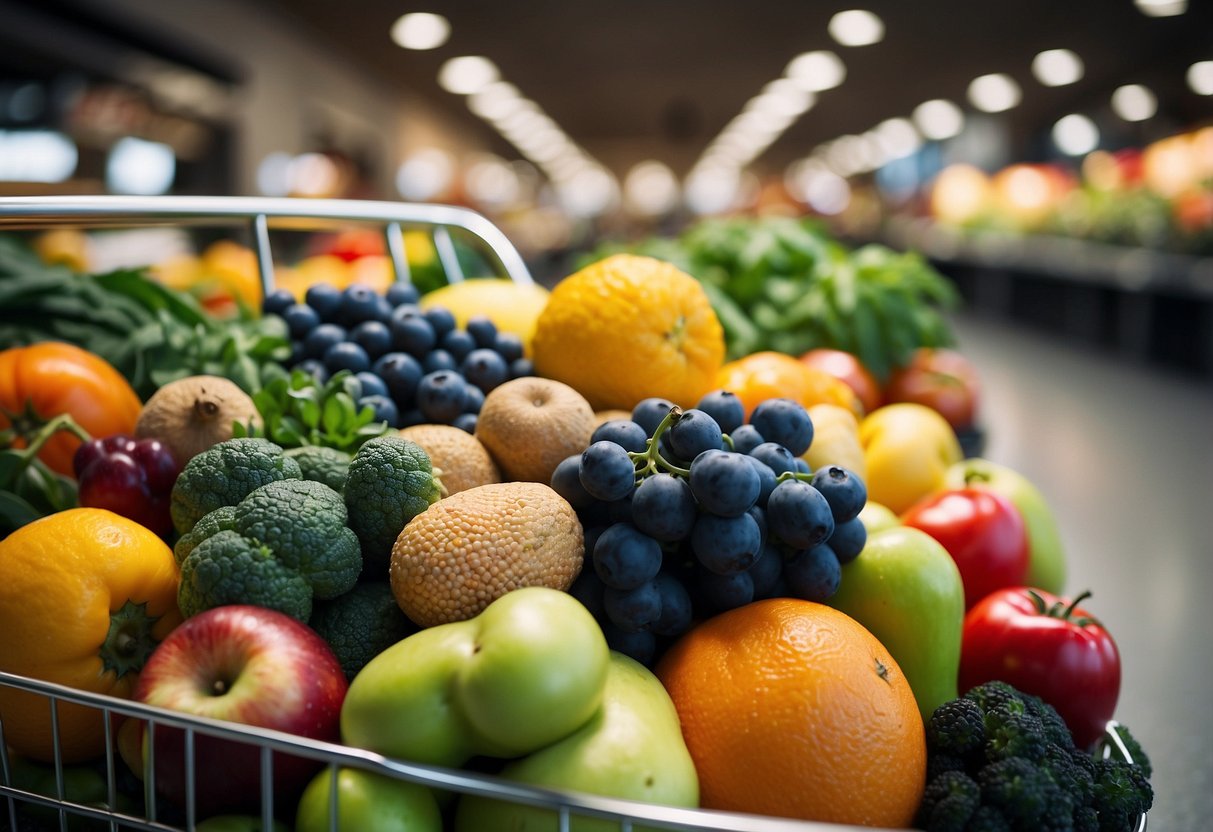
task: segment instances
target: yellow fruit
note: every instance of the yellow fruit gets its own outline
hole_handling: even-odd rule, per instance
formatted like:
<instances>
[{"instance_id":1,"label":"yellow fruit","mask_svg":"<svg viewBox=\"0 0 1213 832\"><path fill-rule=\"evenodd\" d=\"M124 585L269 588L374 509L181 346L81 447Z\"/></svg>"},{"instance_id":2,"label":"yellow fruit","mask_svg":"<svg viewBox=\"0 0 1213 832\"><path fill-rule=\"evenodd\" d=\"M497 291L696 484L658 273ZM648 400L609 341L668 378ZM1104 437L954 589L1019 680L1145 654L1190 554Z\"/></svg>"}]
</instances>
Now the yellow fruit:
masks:
<instances>
[{"instance_id":1,"label":"yellow fruit","mask_svg":"<svg viewBox=\"0 0 1213 832\"><path fill-rule=\"evenodd\" d=\"M380 255L365 255L351 262L348 267L349 282L367 286L382 295L395 281L395 272L390 258Z\"/></svg>"},{"instance_id":2,"label":"yellow fruit","mask_svg":"<svg viewBox=\"0 0 1213 832\"><path fill-rule=\"evenodd\" d=\"M549 483L554 470L566 457L584 451L596 426L594 412L584 397L571 387L558 381L536 377L521 377L494 388L486 397L477 420L475 436L485 446L507 480Z\"/></svg>"},{"instance_id":3,"label":"yellow fruit","mask_svg":"<svg viewBox=\"0 0 1213 832\"><path fill-rule=\"evenodd\" d=\"M570 384L585 396L595 409L630 409L646 397L662 397L689 408L713 388L725 354L723 330L699 282L671 264L648 257L620 254L594 263L558 283L537 323L533 344L533 358L538 374Z\"/></svg>"},{"instance_id":4,"label":"yellow fruit","mask_svg":"<svg viewBox=\"0 0 1213 832\"><path fill-rule=\"evenodd\" d=\"M566 591L581 570L584 554L583 531L574 509L550 487L539 483L509 482L481 486L444 498L410 521L400 533L392 552L390 571L391 588L402 610L414 623L426 627L472 618L499 597L517 588L538 586Z\"/></svg>"},{"instance_id":5,"label":"yellow fruit","mask_svg":"<svg viewBox=\"0 0 1213 832\"><path fill-rule=\"evenodd\" d=\"M882 504L898 514L903 513L920 499L944 487L948 468L964 457L955 433L950 425L937 411L922 405L911 403L897 403L879 408L864 418L860 425L860 441L864 448L868 474L865 480L869 499Z\"/></svg>"},{"instance_id":6,"label":"yellow fruit","mask_svg":"<svg viewBox=\"0 0 1213 832\"><path fill-rule=\"evenodd\" d=\"M549 290L537 284L522 284L508 279L490 278L476 278L448 285L427 293L419 302L424 310L436 305L446 308L454 315L458 327L465 328L468 318L478 315L488 316L499 330L516 334L521 338L528 353L537 321L549 298Z\"/></svg>"},{"instance_id":7,"label":"yellow fruit","mask_svg":"<svg viewBox=\"0 0 1213 832\"><path fill-rule=\"evenodd\" d=\"M49 265L64 265L76 272L88 272L90 260L90 245L88 237L80 230L63 228L46 231L36 237L33 242L33 248L42 260Z\"/></svg>"},{"instance_id":8,"label":"yellow fruit","mask_svg":"<svg viewBox=\"0 0 1213 832\"><path fill-rule=\"evenodd\" d=\"M807 409L814 428L814 434L811 446L803 457L813 471L832 464L846 468L865 480L867 468L864 451L859 439L859 421L851 409L833 404L816 404Z\"/></svg>"},{"instance_id":9,"label":"yellow fruit","mask_svg":"<svg viewBox=\"0 0 1213 832\"><path fill-rule=\"evenodd\" d=\"M617 420L631 420L631 412L626 410L617 409L595 411L595 422L596 426L601 425L608 421Z\"/></svg>"},{"instance_id":10,"label":"yellow fruit","mask_svg":"<svg viewBox=\"0 0 1213 832\"><path fill-rule=\"evenodd\" d=\"M472 435L454 426L438 424L422 424L400 430L401 436L418 444L428 455L434 468L441 471L440 479L449 496L478 486L501 482L500 471L481 442Z\"/></svg>"}]
</instances>

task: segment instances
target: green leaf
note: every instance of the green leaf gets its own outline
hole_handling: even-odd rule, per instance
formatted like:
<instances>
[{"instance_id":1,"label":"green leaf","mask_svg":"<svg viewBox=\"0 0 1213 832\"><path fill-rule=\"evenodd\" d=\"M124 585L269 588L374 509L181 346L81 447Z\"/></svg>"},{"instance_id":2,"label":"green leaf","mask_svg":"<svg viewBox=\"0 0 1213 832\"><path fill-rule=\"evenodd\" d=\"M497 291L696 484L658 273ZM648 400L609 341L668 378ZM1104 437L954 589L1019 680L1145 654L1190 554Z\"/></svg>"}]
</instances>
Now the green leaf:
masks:
<instances>
[{"instance_id":1,"label":"green leaf","mask_svg":"<svg viewBox=\"0 0 1213 832\"><path fill-rule=\"evenodd\" d=\"M147 277L144 272L126 269L99 275L94 278L97 283L110 291L133 299L149 310L162 310L170 315L178 323L189 326L215 327L214 322L189 294L174 291Z\"/></svg>"},{"instance_id":2,"label":"green leaf","mask_svg":"<svg viewBox=\"0 0 1213 832\"><path fill-rule=\"evenodd\" d=\"M336 434L342 432L350 411L343 405L343 401L348 402L348 397L331 396L324 401L321 420L321 424L325 432Z\"/></svg>"},{"instance_id":3,"label":"green leaf","mask_svg":"<svg viewBox=\"0 0 1213 832\"><path fill-rule=\"evenodd\" d=\"M38 519L42 516L30 503L12 492L0 490L0 540L13 531Z\"/></svg>"}]
</instances>

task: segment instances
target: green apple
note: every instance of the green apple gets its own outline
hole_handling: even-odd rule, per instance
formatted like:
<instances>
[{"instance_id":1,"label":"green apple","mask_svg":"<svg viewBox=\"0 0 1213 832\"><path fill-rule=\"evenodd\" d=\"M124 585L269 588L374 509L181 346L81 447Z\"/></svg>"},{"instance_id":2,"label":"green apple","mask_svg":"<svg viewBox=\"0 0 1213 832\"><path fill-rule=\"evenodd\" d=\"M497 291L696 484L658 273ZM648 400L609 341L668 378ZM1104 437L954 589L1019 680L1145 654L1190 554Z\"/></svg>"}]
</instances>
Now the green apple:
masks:
<instances>
[{"instance_id":1,"label":"green apple","mask_svg":"<svg viewBox=\"0 0 1213 832\"><path fill-rule=\"evenodd\" d=\"M882 504L871 501L867 501L859 516L869 536L880 530L901 525L899 517L890 509Z\"/></svg>"},{"instance_id":2,"label":"green apple","mask_svg":"<svg viewBox=\"0 0 1213 832\"><path fill-rule=\"evenodd\" d=\"M526 784L677 807L696 808L699 798L698 777L682 735L678 714L660 681L645 667L621 653L612 652L603 705L589 722L559 742L505 766L500 777ZM548 810L471 795L461 798L456 813L455 832L481 832L488 829L507 829L518 832L549 832L557 828L557 813ZM618 821L571 815L569 832L603 832L620 829Z\"/></svg>"},{"instance_id":3,"label":"green apple","mask_svg":"<svg viewBox=\"0 0 1213 832\"><path fill-rule=\"evenodd\" d=\"M224 815L213 816L197 823L194 828L198 832L264 832L265 828L260 817L245 815L228 814ZM281 821L275 820L272 825L271 832L289 832L289 827Z\"/></svg>"},{"instance_id":4,"label":"green apple","mask_svg":"<svg viewBox=\"0 0 1213 832\"><path fill-rule=\"evenodd\" d=\"M355 768L341 768L337 774L337 828L344 830L374 830L378 832L441 832L443 827L441 815L434 793L423 785ZM298 806L295 832L329 832L333 776L327 769L317 775L304 790Z\"/></svg>"},{"instance_id":5,"label":"green apple","mask_svg":"<svg viewBox=\"0 0 1213 832\"><path fill-rule=\"evenodd\" d=\"M566 737L592 717L601 704L611 651L599 626L583 605L569 594L554 589L531 587L508 592L471 619L428 628L408 637L376 656L353 678L341 712L341 735L344 743L414 762L456 767L475 755L509 758L524 755Z\"/></svg>"},{"instance_id":6,"label":"green apple","mask_svg":"<svg viewBox=\"0 0 1213 832\"><path fill-rule=\"evenodd\" d=\"M1019 511L1025 523L1029 544L1029 567L1025 581L1027 585L1055 594L1062 594L1066 577L1066 558L1057 522L1043 495L1026 477L1010 468L981 458L970 458L949 467L946 476L947 488L973 487L989 489L1010 500Z\"/></svg>"},{"instance_id":7,"label":"green apple","mask_svg":"<svg viewBox=\"0 0 1213 832\"><path fill-rule=\"evenodd\" d=\"M961 575L954 561L941 544L919 529L900 526L872 533L859 557L842 567L841 587L826 603L850 616L871 632L891 654L909 682L924 721L943 703L956 698L965 605Z\"/></svg>"}]
</instances>

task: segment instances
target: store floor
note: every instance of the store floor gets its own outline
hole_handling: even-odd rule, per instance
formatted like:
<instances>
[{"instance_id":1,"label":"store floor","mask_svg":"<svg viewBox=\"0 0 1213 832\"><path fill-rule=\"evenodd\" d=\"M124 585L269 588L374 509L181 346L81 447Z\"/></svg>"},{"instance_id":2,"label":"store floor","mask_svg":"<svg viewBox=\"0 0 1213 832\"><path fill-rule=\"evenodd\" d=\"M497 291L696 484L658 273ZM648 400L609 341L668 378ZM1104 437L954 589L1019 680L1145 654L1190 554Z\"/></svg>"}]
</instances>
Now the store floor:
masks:
<instances>
[{"instance_id":1,"label":"store floor","mask_svg":"<svg viewBox=\"0 0 1213 832\"><path fill-rule=\"evenodd\" d=\"M1073 346L1053 336L984 319L961 318L957 326L960 347L980 369L984 387L982 417L989 434L984 456L1020 471L1041 488L1058 517L1069 560L1068 592L1093 591L1086 607L1101 620L1118 643L1124 670L1117 718L1131 729L1153 761L1156 797L1148 828L1189 832L1213 827L1213 532L1213 383L1118 361L1114 356Z\"/></svg>"}]
</instances>

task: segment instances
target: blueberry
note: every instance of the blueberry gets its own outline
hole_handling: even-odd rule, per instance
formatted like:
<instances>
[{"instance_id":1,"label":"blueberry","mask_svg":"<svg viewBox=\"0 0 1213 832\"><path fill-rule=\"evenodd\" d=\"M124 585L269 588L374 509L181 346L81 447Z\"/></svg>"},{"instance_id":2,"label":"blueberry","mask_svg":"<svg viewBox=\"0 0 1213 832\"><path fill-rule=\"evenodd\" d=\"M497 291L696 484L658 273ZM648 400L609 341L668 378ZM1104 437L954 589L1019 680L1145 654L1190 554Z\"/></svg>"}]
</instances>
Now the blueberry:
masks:
<instances>
[{"instance_id":1,"label":"blueberry","mask_svg":"<svg viewBox=\"0 0 1213 832\"><path fill-rule=\"evenodd\" d=\"M672 542L681 540L689 536L695 524L698 509L692 493L684 478L664 473L660 473L645 478L636 489L632 498L632 519L638 529L658 540Z\"/></svg>"},{"instance_id":2,"label":"blueberry","mask_svg":"<svg viewBox=\"0 0 1213 832\"><path fill-rule=\"evenodd\" d=\"M373 372L367 371L356 372L355 377L359 381L361 392L361 397L376 396L390 396L389 390L384 380Z\"/></svg>"},{"instance_id":3,"label":"blueberry","mask_svg":"<svg viewBox=\"0 0 1213 832\"><path fill-rule=\"evenodd\" d=\"M370 286L355 283L343 290L338 315L338 321L349 327L368 320L378 320L382 310L379 303L379 296Z\"/></svg>"},{"instance_id":4,"label":"blueberry","mask_svg":"<svg viewBox=\"0 0 1213 832\"><path fill-rule=\"evenodd\" d=\"M661 595L654 583L649 581L633 589L627 590L620 590L607 586L604 591L604 605L609 621L625 632L630 633L638 633L645 630L659 619L661 610Z\"/></svg>"},{"instance_id":5,"label":"blueberry","mask_svg":"<svg viewBox=\"0 0 1213 832\"><path fill-rule=\"evenodd\" d=\"M632 412L632 419L646 432L646 436L652 436L661 422L674 406L673 402L663 398L654 397L641 400L634 408Z\"/></svg>"},{"instance_id":6,"label":"blueberry","mask_svg":"<svg viewBox=\"0 0 1213 832\"><path fill-rule=\"evenodd\" d=\"M308 358L298 363L293 369L300 370L307 373L313 377L318 383L322 384L328 380L330 374L322 361L314 358Z\"/></svg>"},{"instance_id":7,"label":"blueberry","mask_svg":"<svg viewBox=\"0 0 1213 832\"><path fill-rule=\"evenodd\" d=\"M508 332L498 332L494 344L494 349L505 359L507 363L512 362L523 357L524 351L522 340L518 335Z\"/></svg>"},{"instance_id":8,"label":"blueberry","mask_svg":"<svg viewBox=\"0 0 1213 832\"><path fill-rule=\"evenodd\" d=\"M438 343L440 347L450 353L458 362L462 362L476 347L476 343L472 336L465 331L459 330L450 330L440 337Z\"/></svg>"},{"instance_id":9,"label":"blueberry","mask_svg":"<svg viewBox=\"0 0 1213 832\"><path fill-rule=\"evenodd\" d=\"M295 303L283 310L282 317L287 325L291 338L297 340L303 339L321 323L319 315L310 306Z\"/></svg>"},{"instance_id":10,"label":"blueberry","mask_svg":"<svg viewBox=\"0 0 1213 832\"><path fill-rule=\"evenodd\" d=\"M822 603L834 595L841 583L841 568L838 558L829 546L823 543L807 550L799 552L785 562L783 569L783 575L793 596L802 599Z\"/></svg>"},{"instance_id":11,"label":"blueberry","mask_svg":"<svg viewBox=\"0 0 1213 832\"><path fill-rule=\"evenodd\" d=\"M535 372L533 362L529 359L524 357L515 360L510 363L510 378L513 379L524 377L533 376Z\"/></svg>"},{"instance_id":12,"label":"blueberry","mask_svg":"<svg viewBox=\"0 0 1213 832\"><path fill-rule=\"evenodd\" d=\"M484 403L485 395L481 389L473 384L467 384L465 387L465 393L463 407L465 413L475 414L479 414Z\"/></svg>"},{"instance_id":13,"label":"blueberry","mask_svg":"<svg viewBox=\"0 0 1213 832\"><path fill-rule=\"evenodd\" d=\"M309 286L305 294L305 302L318 313L323 321L332 323L336 321L342 301L342 292L331 284L323 283L317 283Z\"/></svg>"},{"instance_id":14,"label":"blueberry","mask_svg":"<svg viewBox=\"0 0 1213 832\"><path fill-rule=\"evenodd\" d=\"M419 408L410 408L400 412L399 423L399 427L404 428L422 424L427 422L426 418Z\"/></svg>"},{"instance_id":15,"label":"blueberry","mask_svg":"<svg viewBox=\"0 0 1213 832\"><path fill-rule=\"evenodd\" d=\"M424 376L418 385L416 398L419 409L428 421L443 424L451 424L463 411L466 383L458 373L452 370L441 370Z\"/></svg>"},{"instance_id":16,"label":"blueberry","mask_svg":"<svg viewBox=\"0 0 1213 832\"><path fill-rule=\"evenodd\" d=\"M782 573L783 561L782 555L773 545L765 544L761 553L756 561L752 564L748 570L754 585L755 599L773 597L773 592Z\"/></svg>"},{"instance_id":17,"label":"blueberry","mask_svg":"<svg viewBox=\"0 0 1213 832\"><path fill-rule=\"evenodd\" d=\"M603 440L592 443L581 455L580 476L582 484L589 493L597 499L607 502L623 499L630 494L634 486L635 474L635 466L625 449L613 442Z\"/></svg>"},{"instance_id":18,"label":"blueberry","mask_svg":"<svg viewBox=\"0 0 1213 832\"><path fill-rule=\"evenodd\" d=\"M606 586L619 590L634 589L651 580L657 575L662 564L662 551L658 542L629 524L619 523L608 527L598 538L592 551L592 561L595 572Z\"/></svg>"},{"instance_id":19,"label":"blueberry","mask_svg":"<svg viewBox=\"0 0 1213 832\"><path fill-rule=\"evenodd\" d=\"M748 570L758 558L762 551L762 542L760 530L754 518L747 512L735 517L722 517L711 514L702 514L696 519L691 537L691 546L697 560L706 569L719 575L731 575Z\"/></svg>"},{"instance_id":20,"label":"blueberry","mask_svg":"<svg viewBox=\"0 0 1213 832\"><path fill-rule=\"evenodd\" d=\"M463 430L470 434L474 434L478 418L478 414L465 412L456 417L452 423L453 426Z\"/></svg>"},{"instance_id":21,"label":"blueberry","mask_svg":"<svg viewBox=\"0 0 1213 832\"><path fill-rule=\"evenodd\" d=\"M373 361L389 351L392 346L392 334L386 325L379 321L365 321L354 327L350 334L350 339L361 346Z\"/></svg>"},{"instance_id":22,"label":"blueberry","mask_svg":"<svg viewBox=\"0 0 1213 832\"><path fill-rule=\"evenodd\" d=\"M464 330L474 339L476 346L480 348L491 349L495 347L498 331L496 325L489 317L482 315L469 317Z\"/></svg>"},{"instance_id":23,"label":"blueberry","mask_svg":"<svg viewBox=\"0 0 1213 832\"><path fill-rule=\"evenodd\" d=\"M704 615L711 615L749 604L754 599L754 585L749 573L745 571L729 575L722 575L706 569L696 570L692 593L693 599Z\"/></svg>"},{"instance_id":24,"label":"blueberry","mask_svg":"<svg viewBox=\"0 0 1213 832\"><path fill-rule=\"evenodd\" d=\"M827 501L836 522L841 523L856 517L863 508L867 500L867 489L863 480L847 469L837 465L828 465L819 469L812 477L812 485L820 491Z\"/></svg>"},{"instance_id":25,"label":"blueberry","mask_svg":"<svg viewBox=\"0 0 1213 832\"><path fill-rule=\"evenodd\" d=\"M777 484L777 475L768 465L752 455L739 455L749 462L758 474L761 485L757 505L762 506L766 505L770 495Z\"/></svg>"},{"instance_id":26,"label":"blueberry","mask_svg":"<svg viewBox=\"0 0 1213 832\"><path fill-rule=\"evenodd\" d=\"M697 408L709 414L717 423L723 433L731 434L745 422L745 408L740 398L734 392L723 390L716 390L705 395L697 404Z\"/></svg>"},{"instance_id":27,"label":"blueberry","mask_svg":"<svg viewBox=\"0 0 1213 832\"><path fill-rule=\"evenodd\" d=\"M600 424L594 431L591 437L591 443L604 440L612 441L623 447L628 451L640 453L646 450L648 437L639 425L629 419L613 419Z\"/></svg>"},{"instance_id":28,"label":"blueberry","mask_svg":"<svg viewBox=\"0 0 1213 832\"><path fill-rule=\"evenodd\" d=\"M293 341L291 344L291 354L286 363L290 367L294 367L306 358L306 353L303 341Z\"/></svg>"},{"instance_id":29,"label":"blueberry","mask_svg":"<svg viewBox=\"0 0 1213 832\"><path fill-rule=\"evenodd\" d=\"M690 596L683 584L673 576L665 572L661 572L653 579L661 596L661 614L658 620L651 625L650 630L658 635L674 637L682 634L691 628L693 613Z\"/></svg>"},{"instance_id":30,"label":"blueberry","mask_svg":"<svg viewBox=\"0 0 1213 832\"><path fill-rule=\"evenodd\" d=\"M456 323L454 316L450 311L442 307L432 307L424 312L426 318L431 324L436 334L440 338L447 333L455 329Z\"/></svg>"},{"instance_id":31,"label":"blueberry","mask_svg":"<svg viewBox=\"0 0 1213 832\"><path fill-rule=\"evenodd\" d=\"M757 470L740 455L718 450L706 450L691 463L689 482L692 491L700 506L712 513L726 517L733 517L746 513L757 501L761 492L761 482Z\"/></svg>"},{"instance_id":32,"label":"blueberry","mask_svg":"<svg viewBox=\"0 0 1213 832\"><path fill-rule=\"evenodd\" d=\"M393 308L403 305L409 305L416 304L419 299L419 293L415 286L409 283L398 281L389 286L385 294L385 298Z\"/></svg>"},{"instance_id":33,"label":"blueberry","mask_svg":"<svg viewBox=\"0 0 1213 832\"><path fill-rule=\"evenodd\" d=\"M796 457L795 461L796 471L799 473L808 475L813 473L809 464L803 457Z\"/></svg>"},{"instance_id":34,"label":"blueberry","mask_svg":"<svg viewBox=\"0 0 1213 832\"><path fill-rule=\"evenodd\" d=\"M797 549L809 549L826 541L834 532L835 524L830 507L822 493L808 483L793 479L780 482L772 492L767 503L767 519L771 533L790 546Z\"/></svg>"},{"instance_id":35,"label":"blueberry","mask_svg":"<svg viewBox=\"0 0 1213 832\"><path fill-rule=\"evenodd\" d=\"M459 365L453 356L445 350L440 349L436 349L424 356L422 360L422 367L426 374L443 370L457 371Z\"/></svg>"},{"instance_id":36,"label":"blueberry","mask_svg":"<svg viewBox=\"0 0 1213 832\"><path fill-rule=\"evenodd\" d=\"M388 393L400 408L411 406L414 401L417 386L423 374L421 366L413 357L405 353L393 352L380 357L374 364L373 371L386 385Z\"/></svg>"},{"instance_id":37,"label":"blueberry","mask_svg":"<svg viewBox=\"0 0 1213 832\"><path fill-rule=\"evenodd\" d=\"M294 295L288 290L279 288L272 291L264 298L262 305L262 310L263 314L281 315L289 307L296 303Z\"/></svg>"},{"instance_id":38,"label":"blueberry","mask_svg":"<svg viewBox=\"0 0 1213 832\"><path fill-rule=\"evenodd\" d=\"M764 463L778 476L783 473L796 471L795 457L788 448L775 442L767 441L752 449L749 454Z\"/></svg>"},{"instance_id":39,"label":"blueberry","mask_svg":"<svg viewBox=\"0 0 1213 832\"><path fill-rule=\"evenodd\" d=\"M691 409L681 413L671 425L667 433L671 450L682 459L694 459L698 454L710 449L720 450L723 442L721 429L715 420L706 412L696 409Z\"/></svg>"},{"instance_id":40,"label":"blueberry","mask_svg":"<svg viewBox=\"0 0 1213 832\"><path fill-rule=\"evenodd\" d=\"M580 482L580 454L574 454L567 457L558 464L553 472L549 485L575 509L579 509L587 507L593 503L594 499ZM592 552L593 548L586 540L586 552Z\"/></svg>"},{"instance_id":41,"label":"blueberry","mask_svg":"<svg viewBox=\"0 0 1213 832\"><path fill-rule=\"evenodd\" d=\"M324 354L324 364L331 373L335 373L341 370L348 370L355 373L362 371L369 370L371 365L370 360L365 350L357 344L348 341L332 345Z\"/></svg>"},{"instance_id":42,"label":"blueberry","mask_svg":"<svg viewBox=\"0 0 1213 832\"><path fill-rule=\"evenodd\" d=\"M422 315L393 315L390 324L390 332L393 349L406 352L419 359L423 359L434 347L437 341L433 328Z\"/></svg>"},{"instance_id":43,"label":"blueberry","mask_svg":"<svg viewBox=\"0 0 1213 832\"><path fill-rule=\"evenodd\" d=\"M750 422L766 440L783 445L791 452L794 457L799 457L807 451L811 444L814 432L812 421L804 407L794 400L783 398L772 398L759 403L752 412Z\"/></svg>"},{"instance_id":44,"label":"blueberry","mask_svg":"<svg viewBox=\"0 0 1213 832\"><path fill-rule=\"evenodd\" d=\"M391 398L384 395L365 395L358 400L359 408L370 406L374 412L374 422L386 422L388 426L394 428L398 426L399 418L398 408Z\"/></svg>"},{"instance_id":45,"label":"blueberry","mask_svg":"<svg viewBox=\"0 0 1213 832\"><path fill-rule=\"evenodd\" d=\"M609 648L628 657L645 666L651 666L657 654L657 638L651 630L643 629L629 630L615 624L606 613L604 589L603 615L607 617L601 624L602 630ZM660 595L656 603L661 604Z\"/></svg>"},{"instance_id":46,"label":"blueberry","mask_svg":"<svg viewBox=\"0 0 1213 832\"><path fill-rule=\"evenodd\" d=\"M742 425L732 431L728 431L735 453L748 454L755 448L765 441L761 434L751 425Z\"/></svg>"},{"instance_id":47,"label":"blueberry","mask_svg":"<svg viewBox=\"0 0 1213 832\"><path fill-rule=\"evenodd\" d=\"M859 556L866 544L867 536L867 530L862 520L857 516L842 522L836 523L834 531L827 542L839 560L840 564L846 564Z\"/></svg>"},{"instance_id":48,"label":"blueberry","mask_svg":"<svg viewBox=\"0 0 1213 832\"><path fill-rule=\"evenodd\" d=\"M306 358L321 359L332 346L344 342L347 334L345 329L335 324L329 323L322 323L313 329L304 340L304 349Z\"/></svg>"},{"instance_id":49,"label":"blueberry","mask_svg":"<svg viewBox=\"0 0 1213 832\"><path fill-rule=\"evenodd\" d=\"M478 348L471 351L461 364L460 371L470 385L474 385L486 394L507 380L509 375L509 368L504 359L500 354L493 350L485 348Z\"/></svg>"}]
</instances>

